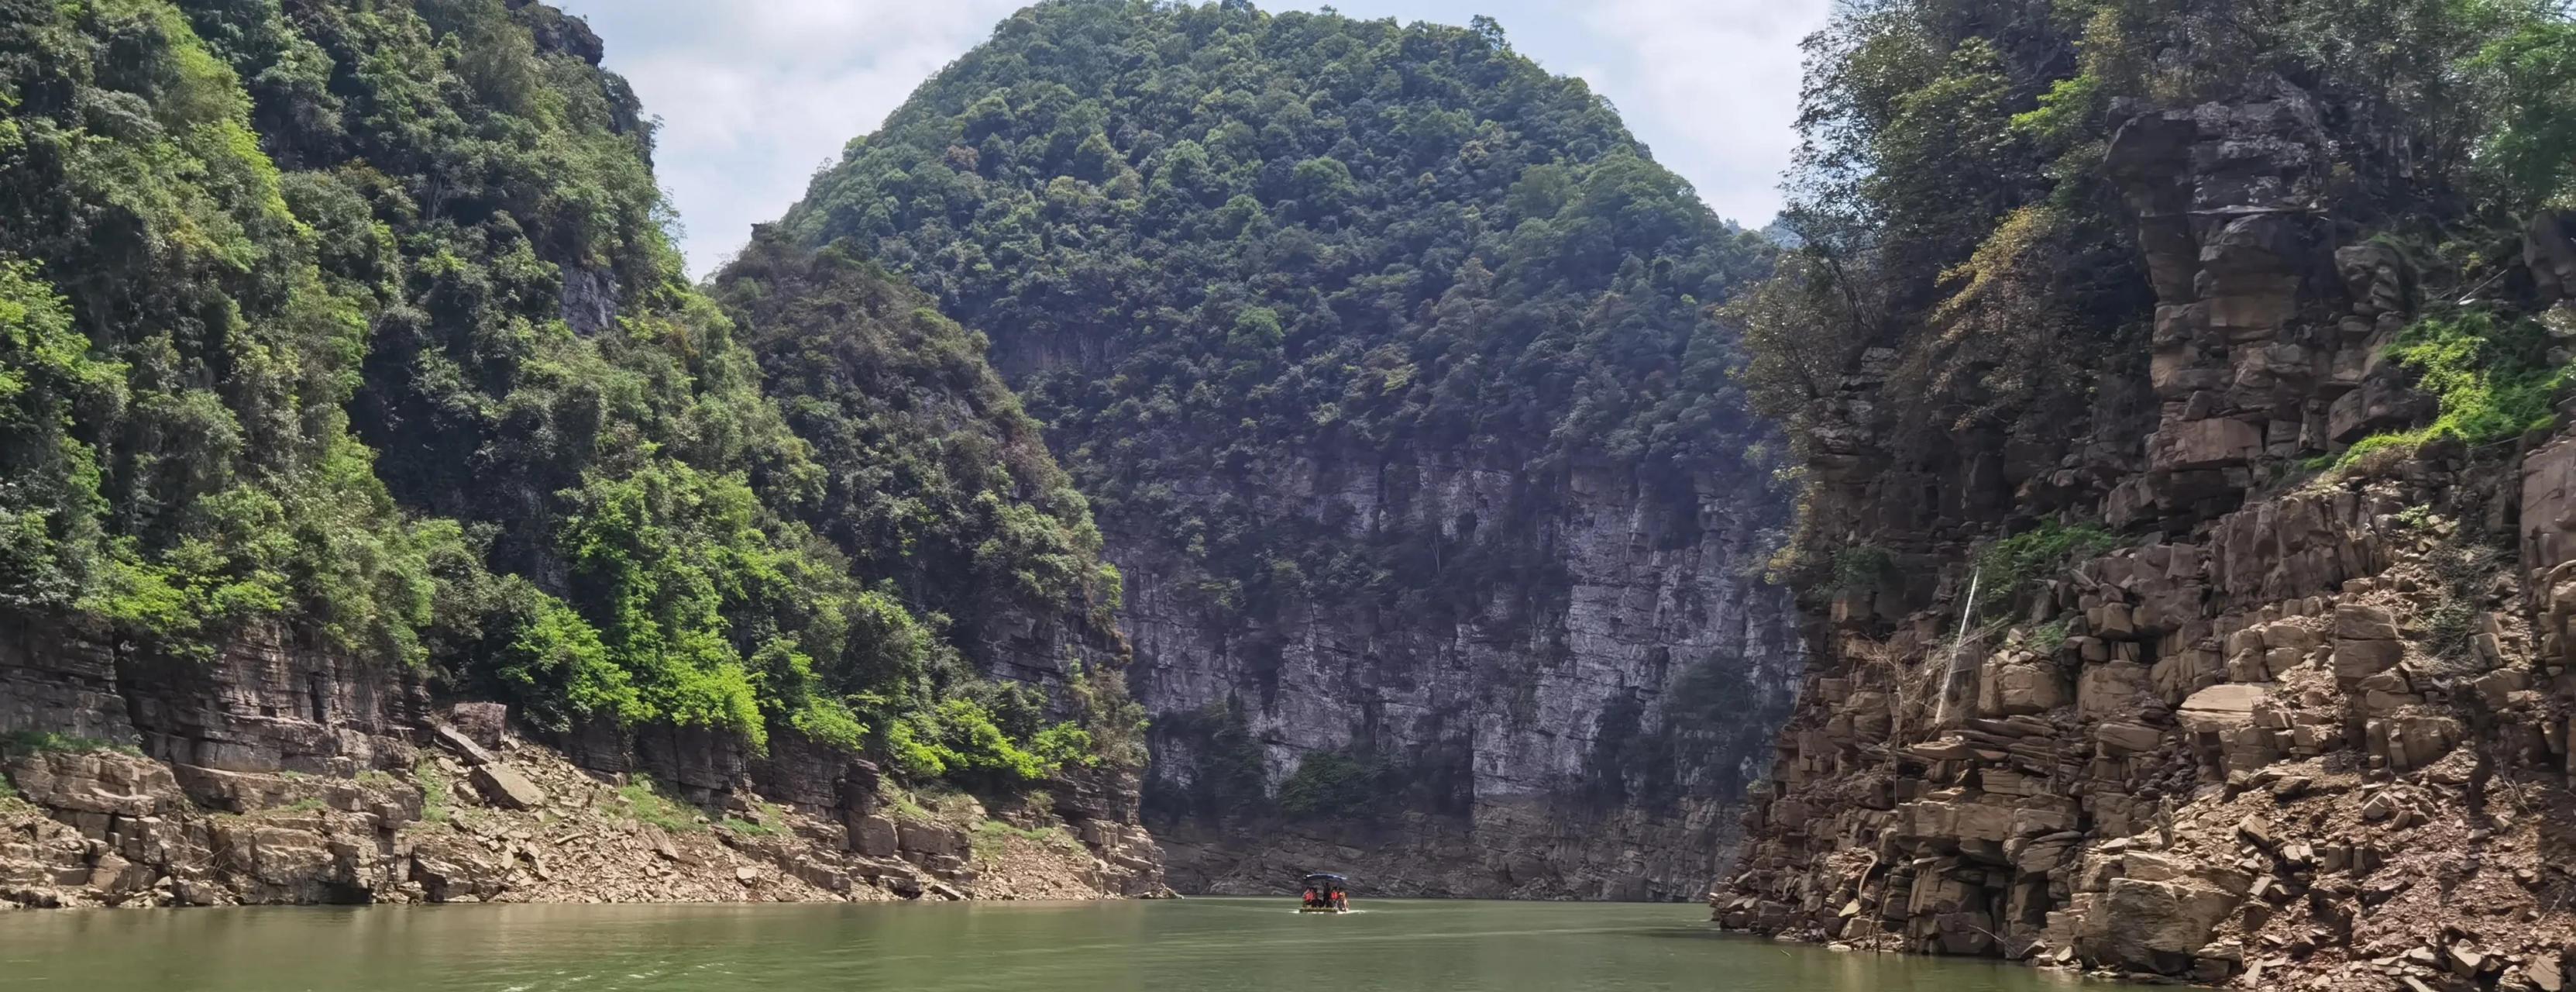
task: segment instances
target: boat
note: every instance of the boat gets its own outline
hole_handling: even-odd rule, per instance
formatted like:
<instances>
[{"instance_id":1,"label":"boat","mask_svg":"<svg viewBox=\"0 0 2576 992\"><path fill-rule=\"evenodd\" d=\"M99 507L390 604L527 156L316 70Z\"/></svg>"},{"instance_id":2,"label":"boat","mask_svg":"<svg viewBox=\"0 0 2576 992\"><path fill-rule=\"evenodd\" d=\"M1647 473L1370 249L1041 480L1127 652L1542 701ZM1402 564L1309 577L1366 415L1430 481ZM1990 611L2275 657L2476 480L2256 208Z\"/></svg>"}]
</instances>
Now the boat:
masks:
<instances>
[{"instance_id":1,"label":"boat","mask_svg":"<svg viewBox=\"0 0 2576 992\"><path fill-rule=\"evenodd\" d=\"M1348 880L1344 876L1328 873L1310 873L1304 877L1301 913L1338 914L1350 912L1347 893Z\"/></svg>"}]
</instances>

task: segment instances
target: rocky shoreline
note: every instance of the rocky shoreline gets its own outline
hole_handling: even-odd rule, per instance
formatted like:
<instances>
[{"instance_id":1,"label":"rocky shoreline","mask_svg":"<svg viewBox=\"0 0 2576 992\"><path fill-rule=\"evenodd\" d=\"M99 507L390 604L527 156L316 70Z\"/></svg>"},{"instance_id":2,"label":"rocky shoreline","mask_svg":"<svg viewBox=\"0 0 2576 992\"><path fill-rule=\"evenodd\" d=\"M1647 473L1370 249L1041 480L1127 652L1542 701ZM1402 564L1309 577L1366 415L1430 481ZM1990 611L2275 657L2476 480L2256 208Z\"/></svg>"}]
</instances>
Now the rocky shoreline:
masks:
<instances>
[{"instance_id":1,"label":"rocky shoreline","mask_svg":"<svg viewBox=\"0 0 2576 992\"><path fill-rule=\"evenodd\" d=\"M0 639L0 804L0 904L25 907L448 902L620 902L1133 897L1165 895L1158 847L1137 820L1134 774L1091 769L1006 798L911 791L867 761L778 732L761 755L733 739L672 728L591 728L554 743L526 737L498 703L433 704L418 672L365 666L273 632L253 632L210 661L158 659L76 633Z\"/></svg>"},{"instance_id":2,"label":"rocky shoreline","mask_svg":"<svg viewBox=\"0 0 2576 992\"><path fill-rule=\"evenodd\" d=\"M1837 588L1810 588L1810 669L1734 874L1710 899L1726 927L1844 946L2006 958L2127 977L2251 988L2561 991L2576 948L2576 797L2568 789L2576 692L2576 441L2565 405L2552 424L2482 447L2437 439L2337 460L2348 444L2419 422L2431 403L2385 353L2423 305L2413 261L2390 243L2334 231L2321 214L2328 138L2313 98L2286 85L2256 99L2134 114L2112 139L2104 168L2128 192L2158 303L2144 382L2107 378L2080 433L1985 438L2007 455L1967 460L1941 519L1926 517L1871 412L1898 359L1881 348L1843 378L1817 436L1815 517L1890 565ZM2559 308L2571 246L2557 221L2534 227L2522 257ZM2009 558L1977 556L2015 529L2050 558L2019 573Z\"/></svg>"},{"instance_id":3,"label":"rocky shoreline","mask_svg":"<svg viewBox=\"0 0 2576 992\"><path fill-rule=\"evenodd\" d=\"M644 777L591 774L539 745L496 738L491 749L442 724L445 748L387 750L405 772L373 770L344 778L291 773L251 773L171 766L128 751L79 743L13 755L4 766L20 798L0 801L0 907L125 907L362 903L552 902L557 903L870 901L909 899L1089 899L1163 895L1150 838L1029 804L997 812L962 794L918 797L881 782L874 810L845 821L813 815L743 791L730 796L718 817L670 797Z\"/></svg>"}]
</instances>

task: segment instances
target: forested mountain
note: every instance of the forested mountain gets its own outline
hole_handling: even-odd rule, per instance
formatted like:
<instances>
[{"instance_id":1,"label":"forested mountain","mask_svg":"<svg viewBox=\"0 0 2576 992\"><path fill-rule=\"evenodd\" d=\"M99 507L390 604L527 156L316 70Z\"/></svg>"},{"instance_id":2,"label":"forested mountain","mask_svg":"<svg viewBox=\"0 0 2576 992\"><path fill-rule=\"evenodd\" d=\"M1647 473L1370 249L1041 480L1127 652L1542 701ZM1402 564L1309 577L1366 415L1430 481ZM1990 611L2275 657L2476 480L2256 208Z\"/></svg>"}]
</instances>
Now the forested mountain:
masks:
<instances>
[{"instance_id":1,"label":"forested mountain","mask_svg":"<svg viewBox=\"0 0 2576 992\"><path fill-rule=\"evenodd\" d=\"M779 259L751 274L812 295L791 307L749 277L730 288L741 322L684 278L650 166L653 128L623 81L597 68L602 45L580 21L524 1L15 0L0 6L0 498L0 606L12 631L78 631L116 644L119 658L207 666L245 642L274 637L415 679L445 698L499 698L531 729L703 728L760 753L782 731L841 751L886 756L908 775L1018 785L1125 753L1114 679L1086 678L1123 655L1104 619L1116 592L1087 513L966 334L863 266ZM1092 690L1050 697L1026 686L1071 681Z\"/></svg>"},{"instance_id":2,"label":"forested mountain","mask_svg":"<svg viewBox=\"0 0 2576 992\"><path fill-rule=\"evenodd\" d=\"M1458 28L1207 4L1057 0L1026 9L916 92L877 132L857 139L779 225L783 237L871 258L934 296L948 315L981 333L1100 517L1129 585L1122 623L1137 645L1139 694L1155 711L1155 806L1174 823L1461 818L1480 839L1466 847L1422 841L1445 826L1415 824L1362 846L1384 852L1420 891L1606 892L1652 874L1654 894L1696 895L1731 818L1703 811L1736 795L1793 655L1775 598L1755 588L1764 530L1784 523L1766 487L1776 448L1742 409L1735 335L1710 309L1770 264L1768 242L1715 217L1626 131L1606 101L1514 53L1494 22ZM1593 814L1648 809L1632 825L1659 865L1626 875L1590 860L1618 842L1582 839L1552 862L1538 839ZM1538 799L1579 792L1565 818Z\"/></svg>"},{"instance_id":3,"label":"forested mountain","mask_svg":"<svg viewBox=\"0 0 2576 992\"><path fill-rule=\"evenodd\" d=\"M1764 467L1727 371L1736 351L1705 309L1762 266L1764 242L1712 216L1679 179L1657 165L1581 81L1551 76L1511 52L1493 23L1461 29L1299 14L1265 15L1240 2L1202 6L1074 2L1040 4L1003 23L991 41L942 72L822 177L782 227L811 243L850 239L938 296L956 319L987 331L1093 497L1112 512L1168 530L1209 573L1211 606L1240 611L1308 594L1436 598L1430 534L1389 535L1375 548L1319 532L1288 534L1236 498L1176 494L1185 480L1234 479L1284 451L1472 450L1539 471L1591 454L1645 467L1660 482Z\"/></svg>"}]
</instances>

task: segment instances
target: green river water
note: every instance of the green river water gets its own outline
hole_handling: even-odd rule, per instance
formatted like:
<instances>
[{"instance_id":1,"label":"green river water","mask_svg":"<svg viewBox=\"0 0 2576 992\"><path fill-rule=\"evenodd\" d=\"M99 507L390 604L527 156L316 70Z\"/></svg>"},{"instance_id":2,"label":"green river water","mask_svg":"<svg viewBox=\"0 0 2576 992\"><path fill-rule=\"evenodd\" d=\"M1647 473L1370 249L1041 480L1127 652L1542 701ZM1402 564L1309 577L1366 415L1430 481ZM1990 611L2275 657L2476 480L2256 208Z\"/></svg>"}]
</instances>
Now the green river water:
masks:
<instances>
[{"instance_id":1,"label":"green river water","mask_svg":"<svg viewBox=\"0 0 2576 992\"><path fill-rule=\"evenodd\" d=\"M1540 992L1544 990L1737 990L1741 992L2008 992L2075 987L2074 979L1996 963L1835 952L1715 933L1698 905L1362 900L1345 916L1300 916L1290 900L1205 898L1170 902L704 906L482 906L31 912L0 915L0 988L15 992L293 992L453 992L843 990L1095 992L1145 990Z\"/></svg>"}]
</instances>

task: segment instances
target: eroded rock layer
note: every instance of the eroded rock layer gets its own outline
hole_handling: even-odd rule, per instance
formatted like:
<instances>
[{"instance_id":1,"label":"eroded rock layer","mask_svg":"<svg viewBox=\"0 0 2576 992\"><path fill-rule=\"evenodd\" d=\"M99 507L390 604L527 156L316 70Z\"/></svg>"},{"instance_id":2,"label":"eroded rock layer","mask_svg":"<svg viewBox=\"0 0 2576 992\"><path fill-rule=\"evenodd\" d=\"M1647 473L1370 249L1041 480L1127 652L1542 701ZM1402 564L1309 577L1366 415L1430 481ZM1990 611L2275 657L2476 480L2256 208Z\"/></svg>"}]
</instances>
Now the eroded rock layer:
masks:
<instances>
[{"instance_id":1,"label":"eroded rock layer","mask_svg":"<svg viewBox=\"0 0 2576 992\"><path fill-rule=\"evenodd\" d=\"M1177 820L1157 827L1168 840L1174 883L1185 891L1276 892L1307 870L1339 869L1367 877L1370 892L1436 897L1692 899L1732 860L1742 786L1761 774L1763 727L1783 711L1799 663L1793 616L1785 593L1759 583L1761 507L1733 504L1716 482L1692 514L1676 515L1643 496L1618 471L1573 471L1542 514L1512 519L1507 508L1530 498L1515 473L1444 466L1421 470L1419 489L1390 498L1386 473L1331 473L1308 466L1282 476L1281 504L1348 521L1352 532L1470 528L1480 519L1519 528L1500 540L1536 543L1548 556L1451 617L1300 606L1255 639L1206 624L1155 577L1186 572L1156 566L1151 540L1111 544L1132 586L1125 623L1137 652L1137 696L1163 714L1210 715L1208 720L1158 719L1154 774L1162 790L1187 794L1226 766L1212 754L1208 723L1232 719L1267 782L1292 784L1313 759L1362 745L1372 754L1400 756L1378 787L1327 795L1323 807L1223 829ZM1331 808L1342 794L1363 808Z\"/></svg>"},{"instance_id":2,"label":"eroded rock layer","mask_svg":"<svg viewBox=\"0 0 2576 992\"><path fill-rule=\"evenodd\" d=\"M2576 932L2576 800L2567 789L2576 615L2575 442L2560 425L2474 448L2440 438L2339 461L2344 445L2432 417L2435 402L2386 349L2427 307L2406 254L2338 217L2329 164L2346 151L2315 98L2283 82L2249 99L2162 110L2127 105L2104 164L2127 197L2155 306L2149 351L2087 358L2105 376L2086 416L2048 434L1966 426L1951 457L1890 449L1891 427L1871 416L1897 354L1867 354L1841 379L1816 432L1814 520L1888 551L1890 566L1810 592L1809 669L1735 874L1711 896L1717 920L1732 928L1874 948L1989 956L2256 988L2559 988ZM2012 531L2064 537L2037 574L1977 547ZM2564 236L2545 226L2526 248L2532 259L2564 252ZM2030 528L2041 513L2093 529Z\"/></svg>"},{"instance_id":3,"label":"eroded rock layer","mask_svg":"<svg viewBox=\"0 0 2576 992\"><path fill-rule=\"evenodd\" d=\"M594 902L859 900L909 898L1093 898L1162 895L1157 847L1136 821L1133 778L1070 779L995 810L961 794L907 794L881 778L872 763L784 737L755 759L727 740L646 729L630 735L596 734L563 750L517 738L498 704L435 706L412 673L379 671L272 639L244 641L211 663L148 665L81 638L9 638L0 648L0 770L14 795L0 797L0 907L117 906L498 901Z\"/></svg>"}]
</instances>

